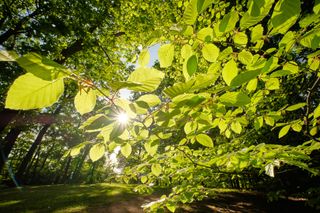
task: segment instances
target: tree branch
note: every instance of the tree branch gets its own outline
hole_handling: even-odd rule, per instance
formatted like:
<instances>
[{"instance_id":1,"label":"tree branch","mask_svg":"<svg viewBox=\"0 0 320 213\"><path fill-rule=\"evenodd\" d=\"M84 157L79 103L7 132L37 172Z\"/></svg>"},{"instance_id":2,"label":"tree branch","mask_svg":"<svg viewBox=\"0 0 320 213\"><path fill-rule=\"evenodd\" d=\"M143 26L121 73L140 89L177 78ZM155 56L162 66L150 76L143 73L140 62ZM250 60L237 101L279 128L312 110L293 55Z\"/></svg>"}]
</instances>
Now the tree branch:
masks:
<instances>
[{"instance_id":1,"label":"tree branch","mask_svg":"<svg viewBox=\"0 0 320 213\"><path fill-rule=\"evenodd\" d=\"M306 130L305 134L311 138L312 139L316 141L320 142L320 140L316 138L311 135L310 136L309 129L309 122L310 124L309 120L310 110L311 105L310 107L311 96L313 92L317 86L320 81L320 77L318 77L313 84L308 90L307 92L306 103L307 107L306 109L305 118Z\"/></svg>"}]
</instances>

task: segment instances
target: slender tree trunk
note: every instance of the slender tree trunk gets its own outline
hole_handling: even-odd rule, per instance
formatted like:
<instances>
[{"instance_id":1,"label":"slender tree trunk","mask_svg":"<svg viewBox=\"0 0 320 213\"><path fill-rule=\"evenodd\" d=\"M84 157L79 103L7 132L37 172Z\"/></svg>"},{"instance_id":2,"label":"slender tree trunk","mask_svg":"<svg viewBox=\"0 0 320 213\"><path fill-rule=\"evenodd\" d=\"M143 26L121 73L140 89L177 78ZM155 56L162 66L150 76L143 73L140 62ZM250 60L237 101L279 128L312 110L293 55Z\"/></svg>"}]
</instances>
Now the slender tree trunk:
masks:
<instances>
[{"instance_id":1,"label":"slender tree trunk","mask_svg":"<svg viewBox=\"0 0 320 213\"><path fill-rule=\"evenodd\" d=\"M65 165L64 172L62 178L62 182L65 183L68 181L68 173L71 163L72 158L70 155L67 160L66 167Z\"/></svg>"},{"instance_id":2,"label":"slender tree trunk","mask_svg":"<svg viewBox=\"0 0 320 213\"><path fill-rule=\"evenodd\" d=\"M83 162L84 164L85 159L89 152L89 150L87 147L84 151L84 152L81 158L80 158L78 163L76 167L73 175L73 179L77 179L80 176L82 167L83 167Z\"/></svg>"},{"instance_id":3,"label":"slender tree trunk","mask_svg":"<svg viewBox=\"0 0 320 213\"><path fill-rule=\"evenodd\" d=\"M28 152L22 161L16 174L16 176L17 180L21 181L24 173L25 173L27 167L30 162L35 151L41 142L45 134L51 125L52 124L45 124L38 134L34 142L31 146ZM59 113L61 109L61 105L59 105L54 112L53 115L55 115Z\"/></svg>"},{"instance_id":4,"label":"slender tree trunk","mask_svg":"<svg viewBox=\"0 0 320 213\"><path fill-rule=\"evenodd\" d=\"M29 168L29 170L27 172L28 175L25 176L29 179L28 180L29 185L30 183L34 183L35 182L34 179L37 169L38 165L40 161L41 150L40 147L42 146L39 146L36 156L37 156L36 160L33 166L32 165L33 169L32 172L30 172L31 168Z\"/></svg>"},{"instance_id":5,"label":"slender tree trunk","mask_svg":"<svg viewBox=\"0 0 320 213\"><path fill-rule=\"evenodd\" d=\"M21 127L15 127L11 129L5 138L2 142L2 143L0 147L1 151L0 164L0 170L1 172L3 168L5 163L6 162L11 151L18 137L22 130Z\"/></svg>"},{"instance_id":6,"label":"slender tree trunk","mask_svg":"<svg viewBox=\"0 0 320 213\"><path fill-rule=\"evenodd\" d=\"M95 162L93 162L90 172L89 177L90 175L89 182L89 183L93 183L94 182L93 179L94 175L94 171L96 166L97 161Z\"/></svg>"}]
</instances>

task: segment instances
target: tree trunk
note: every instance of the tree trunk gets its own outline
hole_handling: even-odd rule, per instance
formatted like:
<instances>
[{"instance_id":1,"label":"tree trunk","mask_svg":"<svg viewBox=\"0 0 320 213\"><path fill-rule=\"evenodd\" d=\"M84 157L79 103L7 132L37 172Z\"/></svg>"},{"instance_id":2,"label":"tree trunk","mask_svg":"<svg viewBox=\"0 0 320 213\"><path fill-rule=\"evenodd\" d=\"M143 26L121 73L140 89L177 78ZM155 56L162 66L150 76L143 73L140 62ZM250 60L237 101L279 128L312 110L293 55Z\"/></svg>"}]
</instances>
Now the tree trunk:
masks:
<instances>
[{"instance_id":1,"label":"tree trunk","mask_svg":"<svg viewBox=\"0 0 320 213\"><path fill-rule=\"evenodd\" d=\"M73 157L69 156L65 167L64 169L64 173L62 177L62 182L65 183L68 181L68 173L71 163L72 158Z\"/></svg>"},{"instance_id":2,"label":"tree trunk","mask_svg":"<svg viewBox=\"0 0 320 213\"><path fill-rule=\"evenodd\" d=\"M45 124L38 134L34 142L31 146L28 152L22 161L16 174L16 176L17 180L22 181L23 174L25 173L27 167L31 160L33 156L35 151L41 142L45 134L51 125L52 124ZM55 115L59 113L61 109L61 105L59 105L53 113L53 115Z\"/></svg>"},{"instance_id":3,"label":"tree trunk","mask_svg":"<svg viewBox=\"0 0 320 213\"><path fill-rule=\"evenodd\" d=\"M13 120L18 113L20 111L8 109L3 109L0 113L0 133L4 130L9 123Z\"/></svg>"},{"instance_id":4,"label":"tree trunk","mask_svg":"<svg viewBox=\"0 0 320 213\"><path fill-rule=\"evenodd\" d=\"M79 176L81 172L82 166L83 168L83 164L85 160L85 159L89 152L89 150L87 147L84 151L84 152L81 158L80 158L78 163L76 167L73 175L73 179L77 179Z\"/></svg>"},{"instance_id":5,"label":"tree trunk","mask_svg":"<svg viewBox=\"0 0 320 213\"><path fill-rule=\"evenodd\" d=\"M10 130L10 131L2 142L1 147L0 145L1 152L0 165L0 172L1 172L4 166L5 162L6 162L11 151L16 141L16 140L21 132L22 131L21 127L15 127Z\"/></svg>"}]
</instances>

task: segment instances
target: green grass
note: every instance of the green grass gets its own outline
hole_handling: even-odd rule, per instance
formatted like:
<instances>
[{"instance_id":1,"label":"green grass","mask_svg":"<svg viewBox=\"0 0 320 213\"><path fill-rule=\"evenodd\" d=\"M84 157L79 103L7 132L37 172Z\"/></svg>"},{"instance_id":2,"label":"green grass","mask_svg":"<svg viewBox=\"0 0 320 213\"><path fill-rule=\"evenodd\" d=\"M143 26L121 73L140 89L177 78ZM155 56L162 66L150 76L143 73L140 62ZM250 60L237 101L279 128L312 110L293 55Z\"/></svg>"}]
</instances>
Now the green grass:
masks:
<instances>
[{"instance_id":1,"label":"green grass","mask_svg":"<svg viewBox=\"0 0 320 213\"><path fill-rule=\"evenodd\" d=\"M89 208L93 207L106 206L111 203L128 200L138 195L132 191L133 187L134 186L117 184L93 184L91 185L62 185L40 186L36 186L24 187L20 189L15 188L0 190L0 212L75 212L84 211Z\"/></svg>"}]
</instances>

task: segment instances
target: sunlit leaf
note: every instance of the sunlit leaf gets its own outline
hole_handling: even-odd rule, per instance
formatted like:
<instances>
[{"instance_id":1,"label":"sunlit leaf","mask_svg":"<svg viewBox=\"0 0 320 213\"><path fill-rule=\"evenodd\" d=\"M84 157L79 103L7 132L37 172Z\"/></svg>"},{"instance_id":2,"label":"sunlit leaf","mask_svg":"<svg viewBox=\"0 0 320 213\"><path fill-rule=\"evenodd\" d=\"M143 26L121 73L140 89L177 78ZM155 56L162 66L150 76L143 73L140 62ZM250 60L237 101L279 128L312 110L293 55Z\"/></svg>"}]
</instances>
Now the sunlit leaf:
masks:
<instances>
[{"instance_id":1,"label":"sunlit leaf","mask_svg":"<svg viewBox=\"0 0 320 213\"><path fill-rule=\"evenodd\" d=\"M94 144L91 148L89 152L89 156L92 161L94 162L98 160L104 156L105 152L105 145L102 143L97 143L99 144Z\"/></svg>"},{"instance_id":2,"label":"sunlit leaf","mask_svg":"<svg viewBox=\"0 0 320 213\"><path fill-rule=\"evenodd\" d=\"M13 51L0 50L0 61L14 61L19 57L17 53Z\"/></svg>"},{"instance_id":3,"label":"sunlit leaf","mask_svg":"<svg viewBox=\"0 0 320 213\"><path fill-rule=\"evenodd\" d=\"M307 104L305 103L297 103L299 104L295 104L286 108L285 110L288 111L294 111L299 109L305 106Z\"/></svg>"},{"instance_id":4,"label":"sunlit leaf","mask_svg":"<svg viewBox=\"0 0 320 213\"><path fill-rule=\"evenodd\" d=\"M121 147L121 151L122 155L126 157L127 159L129 157L132 151L132 148L130 144L128 143L125 144L125 145Z\"/></svg>"},{"instance_id":5,"label":"sunlit leaf","mask_svg":"<svg viewBox=\"0 0 320 213\"><path fill-rule=\"evenodd\" d=\"M281 138L286 135L289 131L291 126L289 125L285 125L287 126L282 127L280 131L279 130L279 134L278 137Z\"/></svg>"},{"instance_id":6,"label":"sunlit leaf","mask_svg":"<svg viewBox=\"0 0 320 213\"><path fill-rule=\"evenodd\" d=\"M57 102L59 98L62 94L64 90L64 84L63 79L59 78L52 81L46 81L39 78L30 73L26 73L15 80L9 89L6 100L5 105L6 108L15 109L19 109L24 110L41 108L50 106L56 102Z\"/></svg>"},{"instance_id":7,"label":"sunlit leaf","mask_svg":"<svg viewBox=\"0 0 320 213\"><path fill-rule=\"evenodd\" d=\"M213 44L205 44L202 49L202 53L204 58L208 61L211 62L215 62L217 59L219 55L220 50L219 49L218 47Z\"/></svg>"},{"instance_id":8,"label":"sunlit leaf","mask_svg":"<svg viewBox=\"0 0 320 213\"><path fill-rule=\"evenodd\" d=\"M94 90L90 89L88 91L82 90L79 91L75 97L74 102L76 110L82 115L86 113L91 112L94 108L96 104L96 93Z\"/></svg>"},{"instance_id":9,"label":"sunlit leaf","mask_svg":"<svg viewBox=\"0 0 320 213\"><path fill-rule=\"evenodd\" d=\"M147 92L151 92L155 90L159 85L164 77L164 73L152 68L137 68L136 70L131 73L127 81L132 82L139 83L142 85L138 86L128 86L128 87L130 90Z\"/></svg>"},{"instance_id":10,"label":"sunlit leaf","mask_svg":"<svg viewBox=\"0 0 320 213\"><path fill-rule=\"evenodd\" d=\"M267 80L265 85L266 89L271 90L276 90L280 88L280 83L278 78L271 78Z\"/></svg>"},{"instance_id":11,"label":"sunlit leaf","mask_svg":"<svg viewBox=\"0 0 320 213\"><path fill-rule=\"evenodd\" d=\"M28 72L43 80L51 81L56 79L58 78L62 78L70 74L70 71L69 71L61 65L53 61L35 53L29 53L17 59L16 60L20 66Z\"/></svg>"},{"instance_id":12,"label":"sunlit leaf","mask_svg":"<svg viewBox=\"0 0 320 213\"><path fill-rule=\"evenodd\" d=\"M240 21L240 27L242 30L254 25L261 21L264 17L268 15L271 8L273 4L274 0L250 0L252 1L248 1L248 6L247 4L248 10L242 17Z\"/></svg>"},{"instance_id":13,"label":"sunlit leaf","mask_svg":"<svg viewBox=\"0 0 320 213\"><path fill-rule=\"evenodd\" d=\"M161 101L158 96L151 94L148 94L144 95L140 97L136 100L136 102L140 107L147 108L153 107L161 103Z\"/></svg>"},{"instance_id":14,"label":"sunlit leaf","mask_svg":"<svg viewBox=\"0 0 320 213\"><path fill-rule=\"evenodd\" d=\"M243 106L249 104L251 100L250 99L247 95L241 92L228 92L219 97L220 102L228 106Z\"/></svg>"},{"instance_id":15,"label":"sunlit leaf","mask_svg":"<svg viewBox=\"0 0 320 213\"><path fill-rule=\"evenodd\" d=\"M174 58L174 45L172 44L164 44L159 48L158 53L160 65L160 67L165 68L171 66L172 63Z\"/></svg>"},{"instance_id":16,"label":"sunlit leaf","mask_svg":"<svg viewBox=\"0 0 320 213\"><path fill-rule=\"evenodd\" d=\"M204 134L198 134L200 135L196 135L196 139L198 143L199 142L202 145L208 147L213 147L213 142L212 140L208 135Z\"/></svg>"},{"instance_id":17,"label":"sunlit leaf","mask_svg":"<svg viewBox=\"0 0 320 213\"><path fill-rule=\"evenodd\" d=\"M234 38L234 42L235 44L245 46L247 44L248 40L247 35L243 32L239 32L235 34L233 40Z\"/></svg>"},{"instance_id":18,"label":"sunlit leaf","mask_svg":"<svg viewBox=\"0 0 320 213\"><path fill-rule=\"evenodd\" d=\"M156 176L159 176L161 174L162 170L162 168L160 164L152 164L151 169L152 173Z\"/></svg>"},{"instance_id":19,"label":"sunlit leaf","mask_svg":"<svg viewBox=\"0 0 320 213\"><path fill-rule=\"evenodd\" d=\"M300 0L281 0L276 3L276 4L274 8L272 16L269 22L269 30L271 30L270 35L273 35L279 33L283 34L287 32L292 25L294 25L300 14L301 10L300 4L301 6Z\"/></svg>"},{"instance_id":20,"label":"sunlit leaf","mask_svg":"<svg viewBox=\"0 0 320 213\"><path fill-rule=\"evenodd\" d=\"M230 86L234 87L242 85L242 84L247 82L255 78L260 74L261 70L252 70L254 71L249 71L243 72L238 75L234 78L232 80L230 84Z\"/></svg>"},{"instance_id":21,"label":"sunlit leaf","mask_svg":"<svg viewBox=\"0 0 320 213\"><path fill-rule=\"evenodd\" d=\"M141 51L138 61L138 64L143 67L148 65L150 60L150 54L148 49L145 49Z\"/></svg>"},{"instance_id":22,"label":"sunlit leaf","mask_svg":"<svg viewBox=\"0 0 320 213\"><path fill-rule=\"evenodd\" d=\"M236 121L231 123L231 127L232 131L236 132L234 133L240 134L242 130L242 126L241 126L240 122Z\"/></svg>"},{"instance_id":23,"label":"sunlit leaf","mask_svg":"<svg viewBox=\"0 0 320 213\"><path fill-rule=\"evenodd\" d=\"M193 55L189 57L187 61L187 71L189 75L190 76L191 76L197 71L198 65L198 61L196 55Z\"/></svg>"},{"instance_id":24,"label":"sunlit leaf","mask_svg":"<svg viewBox=\"0 0 320 213\"><path fill-rule=\"evenodd\" d=\"M222 72L222 76L227 85L229 85L229 87L232 81L238 74L238 70L236 62L232 59L226 63L223 68Z\"/></svg>"}]
</instances>

